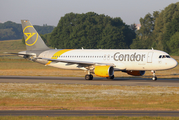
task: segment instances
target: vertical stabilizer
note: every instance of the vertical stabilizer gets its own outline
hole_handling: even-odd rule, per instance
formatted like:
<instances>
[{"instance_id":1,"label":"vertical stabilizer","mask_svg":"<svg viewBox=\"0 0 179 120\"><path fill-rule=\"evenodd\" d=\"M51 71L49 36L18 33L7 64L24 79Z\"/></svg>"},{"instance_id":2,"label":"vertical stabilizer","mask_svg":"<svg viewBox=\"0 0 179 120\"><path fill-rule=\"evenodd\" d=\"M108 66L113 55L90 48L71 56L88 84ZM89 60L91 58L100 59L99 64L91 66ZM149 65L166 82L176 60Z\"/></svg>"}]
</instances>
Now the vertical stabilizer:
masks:
<instances>
[{"instance_id":1,"label":"vertical stabilizer","mask_svg":"<svg viewBox=\"0 0 179 120\"><path fill-rule=\"evenodd\" d=\"M40 36L32 25L29 21L30 20L21 20L22 26L22 28L24 35L25 40L26 48L28 51L35 50L46 50L50 49L50 48L46 46L46 45Z\"/></svg>"}]
</instances>

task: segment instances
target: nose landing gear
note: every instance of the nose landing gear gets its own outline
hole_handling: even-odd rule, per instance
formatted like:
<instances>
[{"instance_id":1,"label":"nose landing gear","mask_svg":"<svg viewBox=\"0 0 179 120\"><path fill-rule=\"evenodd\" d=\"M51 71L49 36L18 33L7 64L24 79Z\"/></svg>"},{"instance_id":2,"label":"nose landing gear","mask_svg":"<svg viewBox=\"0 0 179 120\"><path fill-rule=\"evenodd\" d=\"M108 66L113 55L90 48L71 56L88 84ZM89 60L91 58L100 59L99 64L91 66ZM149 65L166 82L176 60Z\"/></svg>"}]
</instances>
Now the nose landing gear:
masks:
<instances>
[{"instance_id":1,"label":"nose landing gear","mask_svg":"<svg viewBox=\"0 0 179 120\"><path fill-rule=\"evenodd\" d=\"M155 74L155 71L152 70L151 73L152 71L153 75L152 80L155 81L157 80L157 78Z\"/></svg>"}]
</instances>

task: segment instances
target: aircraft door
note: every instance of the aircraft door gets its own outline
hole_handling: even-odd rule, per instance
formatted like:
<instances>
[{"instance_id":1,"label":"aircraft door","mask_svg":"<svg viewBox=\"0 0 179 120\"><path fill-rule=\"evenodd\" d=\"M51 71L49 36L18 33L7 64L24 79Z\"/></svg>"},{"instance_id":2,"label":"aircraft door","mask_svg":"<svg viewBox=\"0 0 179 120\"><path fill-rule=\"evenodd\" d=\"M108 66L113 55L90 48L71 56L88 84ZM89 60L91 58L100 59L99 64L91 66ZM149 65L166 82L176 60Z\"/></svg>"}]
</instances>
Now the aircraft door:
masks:
<instances>
[{"instance_id":1,"label":"aircraft door","mask_svg":"<svg viewBox=\"0 0 179 120\"><path fill-rule=\"evenodd\" d=\"M148 63L152 63L152 60L153 52L149 52L148 54L147 61Z\"/></svg>"}]
</instances>

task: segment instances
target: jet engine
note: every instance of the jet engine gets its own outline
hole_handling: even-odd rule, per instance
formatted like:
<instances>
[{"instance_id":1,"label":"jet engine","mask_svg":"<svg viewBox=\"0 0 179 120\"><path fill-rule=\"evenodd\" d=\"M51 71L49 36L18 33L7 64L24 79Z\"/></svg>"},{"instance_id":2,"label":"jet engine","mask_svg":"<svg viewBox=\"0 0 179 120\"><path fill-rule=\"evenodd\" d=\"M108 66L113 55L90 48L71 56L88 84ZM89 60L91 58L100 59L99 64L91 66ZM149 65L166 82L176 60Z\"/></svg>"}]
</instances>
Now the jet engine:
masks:
<instances>
[{"instance_id":1,"label":"jet engine","mask_svg":"<svg viewBox=\"0 0 179 120\"><path fill-rule=\"evenodd\" d=\"M127 74L135 76L143 76L145 73L145 71L126 71Z\"/></svg>"},{"instance_id":2,"label":"jet engine","mask_svg":"<svg viewBox=\"0 0 179 120\"><path fill-rule=\"evenodd\" d=\"M94 73L96 75L102 77L109 77L114 75L114 68L111 66L95 66Z\"/></svg>"}]
</instances>

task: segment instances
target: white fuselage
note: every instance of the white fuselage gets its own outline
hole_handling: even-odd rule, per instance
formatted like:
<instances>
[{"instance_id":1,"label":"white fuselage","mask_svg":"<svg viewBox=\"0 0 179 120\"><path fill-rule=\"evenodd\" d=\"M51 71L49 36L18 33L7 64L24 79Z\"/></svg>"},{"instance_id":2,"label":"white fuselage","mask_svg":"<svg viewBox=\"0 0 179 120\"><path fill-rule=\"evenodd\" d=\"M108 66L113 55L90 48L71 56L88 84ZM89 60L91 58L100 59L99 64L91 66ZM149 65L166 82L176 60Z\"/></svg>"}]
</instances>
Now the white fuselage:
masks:
<instances>
[{"instance_id":1,"label":"white fuselage","mask_svg":"<svg viewBox=\"0 0 179 120\"><path fill-rule=\"evenodd\" d=\"M98 63L110 64L115 67L113 68L117 71L118 70L138 70L142 71L151 70L163 70L170 69L176 67L177 63L177 61L169 56L166 52L161 51L157 50L131 49L85 49L55 49L53 50L48 50L41 53L38 57L55 59L64 60L80 61ZM77 64L71 64L63 62L52 62L47 65L51 66L64 69L83 69L83 67L81 67ZM44 64L47 64L48 61L44 60L38 60L36 61Z\"/></svg>"},{"instance_id":2,"label":"white fuselage","mask_svg":"<svg viewBox=\"0 0 179 120\"><path fill-rule=\"evenodd\" d=\"M177 66L177 61L172 58L166 53L162 51L157 50L135 49L83 49L50 49L44 42L40 36L32 25L29 20L21 20L25 41L27 51L23 51L18 53L14 53L16 54L26 59L27 59L44 64L47 66L50 66L65 69L80 69L85 70L88 72L85 76L86 81L87 80L92 80L93 78L92 74L94 74L101 77L105 77L109 79L114 79L114 71L120 71L125 72L130 75L137 76L145 75L144 74L146 70L151 70L153 74L153 76L152 80L157 80L157 77L155 75L155 71L158 70L164 70L173 68Z\"/></svg>"}]
</instances>

